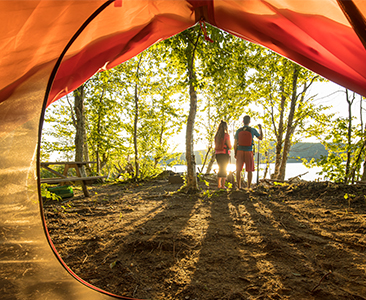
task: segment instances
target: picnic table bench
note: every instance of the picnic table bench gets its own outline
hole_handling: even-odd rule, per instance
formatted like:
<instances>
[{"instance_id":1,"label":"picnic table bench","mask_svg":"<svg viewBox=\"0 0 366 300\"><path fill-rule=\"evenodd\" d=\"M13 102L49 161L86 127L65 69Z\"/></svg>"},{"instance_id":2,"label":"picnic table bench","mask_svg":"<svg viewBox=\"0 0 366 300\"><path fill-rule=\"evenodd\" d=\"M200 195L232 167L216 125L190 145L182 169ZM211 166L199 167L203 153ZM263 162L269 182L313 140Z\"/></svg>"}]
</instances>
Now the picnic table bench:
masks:
<instances>
[{"instance_id":1,"label":"picnic table bench","mask_svg":"<svg viewBox=\"0 0 366 300\"><path fill-rule=\"evenodd\" d=\"M87 189L87 183L93 180L104 178L108 176L94 176L84 177L81 175L80 168L84 165L93 163L97 162L93 162L87 161L89 162L41 162L40 165L43 168L60 177L55 178L41 178L40 181L42 183L47 183L52 184L59 183L62 185L68 182L80 182L83 190L85 197L90 197L89 193ZM60 165L65 167L62 173L61 173L51 168L50 165ZM77 176L68 176L69 169L75 169L75 171Z\"/></svg>"}]
</instances>

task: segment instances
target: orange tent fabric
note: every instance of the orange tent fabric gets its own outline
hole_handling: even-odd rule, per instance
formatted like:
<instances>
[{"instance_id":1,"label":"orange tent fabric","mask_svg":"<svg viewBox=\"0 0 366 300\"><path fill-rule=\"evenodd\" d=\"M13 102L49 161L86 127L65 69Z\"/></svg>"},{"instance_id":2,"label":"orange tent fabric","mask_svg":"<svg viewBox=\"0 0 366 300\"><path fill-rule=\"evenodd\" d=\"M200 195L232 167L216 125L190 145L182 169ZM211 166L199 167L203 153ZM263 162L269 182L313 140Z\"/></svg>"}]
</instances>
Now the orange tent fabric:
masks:
<instances>
[{"instance_id":1,"label":"orange tent fabric","mask_svg":"<svg viewBox=\"0 0 366 300\"><path fill-rule=\"evenodd\" d=\"M201 0L181 1L163 0L155 1L147 0L103 1L99 0L67 1L40 0L22 1L0 1L0 11L3 28L0 38L2 58L0 62L0 103L8 101L14 102L4 106L8 109L15 108L21 109L26 116L29 104L23 106L24 101L18 102L17 91L24 95L24 88L37 82L35 78L43 72L49 73L72 37L89 17L103 5L104 9L90 22L67 51L61 64L48 97L48 105L73 90L100 69L113 67L134 56L159 40L167 38L193 25L200 19L242 38L265 46L329 79L362 95L366 95L366 71L365 50L356 30L347 18L339 3L352 2L362 18L366 10L364 1L310 0L306 1L276 0L259 1L253 0ZM11 112L6 126L15 127L14 116Z\"/></svg>"},{"instance_id":2,"label":"orange tent fabric","mask_svg":"<svg viewBox=\"0 0 366 300\"><path fill-rule=\"evenodd\" d=\"M0 0L0 52L0 177L0 226L2 249L0 253L1 266L12 266L5 269L3 286L7 287L9 299L44 299L44 295L53 299L103 299L109 295L95 293L84 285L82 280L76 281L69 275L70 271L60 266L59 259L52 253L52 243L44 233L48 231L44 226L38 192L38 166L37 157L42 115L46 106L73 90L99 70L111 68L129 59L153 44L185 30L201 19L241 38L263 45L329 79L366 97L366 40L365 27L366 1L316 0L297 1L289 0L92 0ZM15 243L22 245L22 250L12 251ZM33 257L32 261L25 257L25 253ZM28 273L29 266L33 271Z\"/></svg>"}]
</instances>

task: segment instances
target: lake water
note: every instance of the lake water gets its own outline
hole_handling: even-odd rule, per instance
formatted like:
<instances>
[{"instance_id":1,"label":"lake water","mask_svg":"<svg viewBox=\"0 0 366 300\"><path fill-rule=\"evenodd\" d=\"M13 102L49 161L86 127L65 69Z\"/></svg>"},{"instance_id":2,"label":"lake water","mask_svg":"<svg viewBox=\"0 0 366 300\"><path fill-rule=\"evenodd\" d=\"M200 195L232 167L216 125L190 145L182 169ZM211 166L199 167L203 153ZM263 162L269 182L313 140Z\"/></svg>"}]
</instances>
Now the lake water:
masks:
<instances>
[{"instance_id":1,"label":"lake water","mask_svg":"<svg viewBox=\"0 0 366 300\"><path fill-rule=\"evenodd\" d=\"M304 180L310 181L319 180L324 180L324 177L316 173L321 171L321 167L308 168L301 163L287 163L286 168L285 178L286 180L292 177L303 174L300 178ZM182 173L186 172L186 165L176 165L167 169L177 173ZM259 168L259 178L262 179L264 175L264 171L265 165L260 163ZM274 173L274 164L270 164L270 170L267 174L267 178L270 178L270 174ZM227 170L230 171L235 171L235 164L229 164ZM255 183L257 179L257 169L253 174L253 178L252 182ZM218 168L217 164L214 164L213 169L217 174ZM197 167L197 171L203 166L199 165Z\"/></svg>"}]
</instances>

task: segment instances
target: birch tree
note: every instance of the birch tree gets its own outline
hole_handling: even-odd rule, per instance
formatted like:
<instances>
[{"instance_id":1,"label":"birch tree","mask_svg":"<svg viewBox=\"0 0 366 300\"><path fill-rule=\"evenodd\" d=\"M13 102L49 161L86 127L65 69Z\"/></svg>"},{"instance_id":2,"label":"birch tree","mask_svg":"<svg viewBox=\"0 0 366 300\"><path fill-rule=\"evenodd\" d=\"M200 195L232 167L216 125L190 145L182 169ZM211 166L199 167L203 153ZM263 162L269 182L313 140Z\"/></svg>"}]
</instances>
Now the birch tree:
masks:
<instances>
[{"instance_id":1,"label":"birch tree","mask_svg":"<svg viewBox=\"0 0 366 300\"><path fill-rule=\"evenodd\" d=\"M263 112L262 119L270 136L265 138L273 138L275 143L275 171L272 178L284 180L288 155L292 145L301 137L308 137L322 131L324 125L328 123L329 117L325 112L329 107L319 105L315 105L313 101L316 95L309 95L308 91L314 82L325 80L318 75L266 49L258 49L256 53L257 62L256 71L249 79L251 83L250 97L261 106Z\"/></svg>"}]
</instances>

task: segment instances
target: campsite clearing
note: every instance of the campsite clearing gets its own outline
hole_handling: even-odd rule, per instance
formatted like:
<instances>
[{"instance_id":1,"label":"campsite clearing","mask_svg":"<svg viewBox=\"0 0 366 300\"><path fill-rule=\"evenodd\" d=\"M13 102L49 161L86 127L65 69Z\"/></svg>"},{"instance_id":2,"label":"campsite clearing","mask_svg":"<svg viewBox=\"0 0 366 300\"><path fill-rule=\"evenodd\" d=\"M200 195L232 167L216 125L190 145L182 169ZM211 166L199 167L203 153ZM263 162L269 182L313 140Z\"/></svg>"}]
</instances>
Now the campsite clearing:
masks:
<instances>
[{"instance_id":1,"label":"campsite clearing","mask_svg":"<svg viewBox=\"0 0 366 300\"><path fill-rule=\"evenodd\" d=\"M170 184L165 178L137 184L102 184L89 187L91 198L85 198L81 190L76 191L76 196L66 202L45 202L47 225L52 239L62 258L75 273L89 283L115 294L142 299L186 300L243 299L366 299L366 186L360 185L350 186L321 182L302 182L290 185L260 186L250 193L243 191L216 190L214 180L207 180L209 187L200 181L202 190L199 194L189 195L178 191L180 184Z\"/></svg>"}]
</instances>

